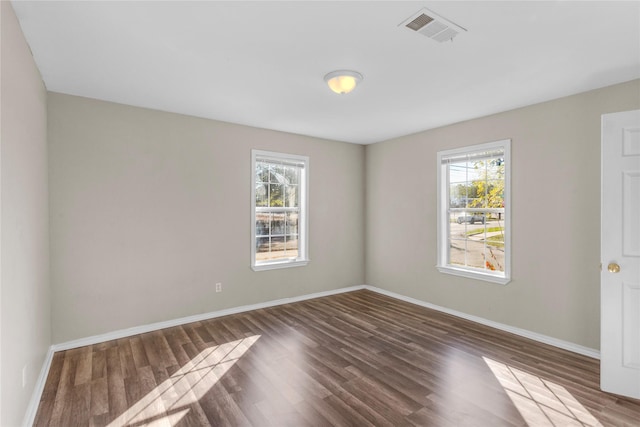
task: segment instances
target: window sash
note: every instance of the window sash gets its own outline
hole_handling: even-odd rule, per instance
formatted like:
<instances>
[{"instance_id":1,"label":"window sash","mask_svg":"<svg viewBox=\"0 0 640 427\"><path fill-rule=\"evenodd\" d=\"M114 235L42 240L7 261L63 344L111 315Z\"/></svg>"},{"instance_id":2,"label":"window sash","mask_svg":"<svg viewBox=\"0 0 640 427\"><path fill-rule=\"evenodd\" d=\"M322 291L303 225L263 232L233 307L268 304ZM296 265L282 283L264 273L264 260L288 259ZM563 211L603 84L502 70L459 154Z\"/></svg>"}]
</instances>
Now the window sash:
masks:
<instances>
[{"instance_id":1,"label":"window sash","mask_svg":"<svg viewBox=\"0 0 640 427\"><path fill-rule=\"evenodd\" d=\"M255 208L256 213L270 213L291 212L300 212L300 207L266 207L254 206Z\"/></svg>"},{"instance_id":2,"label":"window sash","mask_svg":"<svg viewBox=\"0 0 640 427\"><path fill-rule=\"evenodd\" d=\"M448 208L448 212L453 213L458 212L481 213L505 213L505 209L503 208Z\"/></svg>"}]
</instances>

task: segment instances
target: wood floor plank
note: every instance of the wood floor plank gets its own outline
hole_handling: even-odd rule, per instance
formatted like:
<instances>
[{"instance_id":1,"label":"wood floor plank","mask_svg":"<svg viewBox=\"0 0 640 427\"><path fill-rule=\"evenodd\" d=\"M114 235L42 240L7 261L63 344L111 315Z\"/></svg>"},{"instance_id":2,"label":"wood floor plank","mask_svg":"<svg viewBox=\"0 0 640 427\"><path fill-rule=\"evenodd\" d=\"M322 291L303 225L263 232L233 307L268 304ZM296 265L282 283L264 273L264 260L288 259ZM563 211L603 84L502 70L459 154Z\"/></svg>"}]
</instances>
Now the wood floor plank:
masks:
<instances>
[{"instance_id":1,"label":"wood floor plank","mask_svg":"<svg viewBox=\"0 0 640 427\"><path fill-rule=\"evenodd\" d=\"M122 372L118 347L109 347L106 351L107 386L108 399L109 405L109 414L115 418L125 412L128 408L128 402L126 396L125 383L122 376Z\"/></svg>"},{"instance_id":2,"label":"wood floor plank","mask_svg":"<svg viewBox=\"0 0 640 427\"><path fill-rule=\"evenodd\" d=\"M86 422L86 420L90 419L91 393L91 384L86 382L85 382L73 387L70 401L69 410L63 418L66 425L73 426Z\"/></svg>"},{"instance_id":3,"label":"wood floor plank","mask_svg":"<svg viewBox=\"0 0 640 427\"><path fill-rule=\"evenodd\" d=\"M362 418L366 419L369 423L378 427L394 427L395 425L386 419L372 407L367 404L342 387L337 387L336 389L332 389L333 396L358 413Z\"/></svg>"},{"instance_id":4,"label":"wood floor plank","mask_svg":"<svg viewBox=\"0 0 640 427\"><path fill-rule=\"evenodd\" d=\"M127 378L136 375L136 367L131 346L130 340L126 339L119 339L118 342L118 351L120 358L121 372L122 378Z\"/></svg>"},{"instance_id":5,"label":"wood floor plank","mask_svg":"<svg viewBox=\"0 0 640 427\"><path fill-rule=\"evenodd\" d=\"M71 409L71 405L73 400L72 393L73 386L75 375L76 361L72 353L69 353L69 357L65 357L60 376L60 380L57 385L58 389L55 397L51 415L51 423L54 425L63 425L65 413L69 413Z\"/></svg>"},{"instance_id":6,"label":"wood floor plank","mask_svg":"<svg viewBox=\"0 0 640 427\"><path fill-rule=\"evenodd\" d=\"M243 387L242 389L234 391L235 392L229 394L239 408L242 408L243 413L250 425L257 426L267 426L272 424L256 406L256 404L267 399L267 397L261 394L257 394L254 389L249 389L249 387Z\"/></svg>"},{"instance_id":7,"label":"wood floor plank","mask_svg":"<svg viewBox=\"0 0 640 427\"><path fill-rule=\"evenodd\" d=\"M91 384L91 388L90 417L93 418L104 414L108 414L109 410L108 393L108 382L106 376L92 381Z\"/></svg>"},{"instance_id":8,"label":"wood floor plank","mask_svg":"<svg viewBox=\"0 0 640 427\"><path fill-rule=\"evenodd\" d=\"M410 425L405 419L405 414L393 407L391 403L387 402L382 394L378 393L377 389L368 388L366 384L359 377L344 384L343 387L349 394L365 404L373 413L378 414L381 418L395 426Z\"/></svg>"},{"instance_id":9,"label":"wood floor plank","mask_svg":"<svg viewBox=\"0 0 640 427\"><path fill-rule=\"evenodd\" d=\"M141 340L141 335L137 335L129 338L132 355L136 368L147 366L149 365L149 360L148 360L144 346Z\"/></svg>"},{"instance_id":10,"label":"wood floor plank","mask_svg":"<svg viewBox=\"0 0 640 427\"><path fill-rule=\"evenodd\" d=\"M599 391L599 361L369 291L363 290L196 322L54 354L34 425L55 427L173 425L182 426L439 426L536 426L540 425L637 426L640 419L640 402Z\"/></svg>"},{"instance_id":11,"label":"wood floor plank","mask_svg":"<svg viewBox=\"0 0 640 427\"><path fill-rule=\"evenodd\" d=\"M94 348L91 355L92 359L92 380L96 380L102 378L107 378L106 350L98 350Z\"/></svg>"},{"instance_id":12,"label":"wood floor plank","mask_svg":"<svg viewBox=\"0 0 640 427\"><path fill-rule=\"evenodd\" d=\"M86 347L81 349L81 351L78 355L78 363L76 367L76 371L74 385L77 386L91 381L92 377L92 351L91 347Z\"/></svg>"},{"instance_id":13,"label":"wood floor plank","mask_svg":"<svg viewBox=\"0 0 640 427\"><path fill-rule=\"evenodd\" d=\"M299 403L296 409L301 409L303 404L306 403L318 413L322 416L320 424L324 418L331 426L344 426L359 425L366 426L371 424L366 419L352 409L347 407L343 402L339 401L339 399L335 400L330 397L323 399L311 398ZM312 420L310 424L315 426L315 420Z\"/></svg>"}]
</instances>

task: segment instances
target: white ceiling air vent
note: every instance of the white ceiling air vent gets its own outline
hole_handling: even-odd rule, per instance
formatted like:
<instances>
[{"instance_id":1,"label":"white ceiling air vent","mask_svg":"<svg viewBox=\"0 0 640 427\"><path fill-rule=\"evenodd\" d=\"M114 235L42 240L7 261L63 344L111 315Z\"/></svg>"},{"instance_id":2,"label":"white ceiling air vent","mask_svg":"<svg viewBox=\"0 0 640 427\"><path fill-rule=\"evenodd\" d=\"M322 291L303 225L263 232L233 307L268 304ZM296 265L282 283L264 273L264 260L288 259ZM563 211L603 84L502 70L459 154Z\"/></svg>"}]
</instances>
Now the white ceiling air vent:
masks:
<instances>
[{"instance_id":1,"label":"white ceiling air vent","mask_svg":"<svg viewBox=\"0 0 640 427\"><path fill-rule=\"evenodd\" d=\"M407 28L439 42L451 40L459 33L467 30L433 12L427 8L423 8L403 22L399 25Z\"/></svg>"}]
</instances>

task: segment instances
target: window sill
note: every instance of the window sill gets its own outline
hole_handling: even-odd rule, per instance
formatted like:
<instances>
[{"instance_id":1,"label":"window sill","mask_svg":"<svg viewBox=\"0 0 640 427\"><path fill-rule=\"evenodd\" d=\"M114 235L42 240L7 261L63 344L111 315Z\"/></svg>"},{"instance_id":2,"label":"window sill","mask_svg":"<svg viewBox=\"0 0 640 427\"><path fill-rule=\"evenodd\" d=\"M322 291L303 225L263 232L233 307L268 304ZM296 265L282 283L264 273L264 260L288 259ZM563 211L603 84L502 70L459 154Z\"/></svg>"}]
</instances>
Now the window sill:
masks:
<instances>
[{"instance_id":1,"label":"window sill","mask_svg":"<svg viewBox=\"0 0 640 427\"><path fill-rule=\"evenodd\" d=\"M448 266L437 266L437 269L442 273L475 279L494 283L502 285L506 285L511 281L511 277L502 277L479 271L476 271Z\"/></svg>"},{"instance_id":2,"label":"window sill","mask_svg":"<svg viewBox=\"0 0 640 427\"><path fill-rule=\"evenodd\" d=\"M255 271L260 271L287 268L306 266L309 262L309 260L285 260L283 261L278 261L266 263L255 264L250 267Z\"/></svg>"}]
</instances>

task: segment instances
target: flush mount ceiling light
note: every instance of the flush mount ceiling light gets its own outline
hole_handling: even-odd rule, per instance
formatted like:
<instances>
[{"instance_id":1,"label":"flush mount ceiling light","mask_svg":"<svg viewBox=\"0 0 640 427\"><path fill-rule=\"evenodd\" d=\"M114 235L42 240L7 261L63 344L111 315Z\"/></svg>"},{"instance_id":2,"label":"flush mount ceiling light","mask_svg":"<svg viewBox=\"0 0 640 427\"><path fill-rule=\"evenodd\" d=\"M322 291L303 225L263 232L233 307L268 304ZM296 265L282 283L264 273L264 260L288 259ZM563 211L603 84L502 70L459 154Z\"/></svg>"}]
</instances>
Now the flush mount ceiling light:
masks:
<instances>
[{"instance_id":1,"label":"flush mount ceiling light","mask_svg":"<svg viewBox=\"0 0 640 427\"><path fill-rule=\"evenodd\" d=\"M350 93L363 78L362 74L354 71L346 70L339 70L328 73L324 78L330 89L337 94L345 94Z\"/></svg>"}]
</instances>

